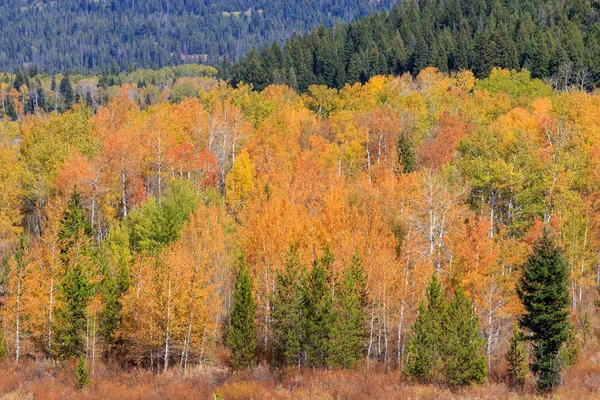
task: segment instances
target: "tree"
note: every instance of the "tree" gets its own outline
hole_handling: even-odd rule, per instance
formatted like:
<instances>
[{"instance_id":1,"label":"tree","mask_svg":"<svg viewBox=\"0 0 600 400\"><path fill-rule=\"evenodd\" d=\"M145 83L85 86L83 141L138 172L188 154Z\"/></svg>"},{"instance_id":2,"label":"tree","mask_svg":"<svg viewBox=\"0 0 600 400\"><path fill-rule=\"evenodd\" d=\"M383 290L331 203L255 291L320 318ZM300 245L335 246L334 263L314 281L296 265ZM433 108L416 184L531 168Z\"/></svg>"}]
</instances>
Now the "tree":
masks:
<instances>
[{"instance_id":1,"label":"tree","mask_svg":"<svg viewBox=\"0 0 600 400\"><path fill-rule=\"evenodd\" d=\"M84 215L81 207L79 193L74 191L61 220L58 235L61 245L61 257L66 271L59 285L59 303L54 324L55 336L53 349L54 355L60 358L68 358L82 355L84 348L83 334L86 330L88 319L88 308L94 288L90 280L91 257L91 251L89 243L90 226Z\"/></svg>"},{"instance_id":2,"label":"tree","mask_svg":"<svg viewBox=\"0 0 600 400\"><path fill-rule=\"evenodd\" d=\"M275 283L275 289L272 302L272 311L274 343L274 360L276 365L285 366L294 365L301 366L305 359L304 354L305 335L306 273L305 268L300 262L299 255L293 244L287 252L285 267L277 276Z\"/></svg>"},{"instance_id":3,"label":"tree","mask_svg":"<svg viewBox=\"0 0 600 400\"><path fill-rule=\"evenodd\" d=\"M532 342L534 360L531 366L533 373L538 375L537 386L540 392L551 392L561 384L561 362L559 353L561 348L568 338L570 325L568 318L568 308L570 303L568 283L568 273L567 264L563 257L563 252L553 241L547 228L534 245L533 251L528 257L523 269L523 274L517 286L517 293L526 310L519 321L521 327L528 331L526 339Z\"/></svg>"},{"instance_id":4,"label":"tree","mask_svg":"<svg viewBox=\"0 0 600 400\"><path fill-rule=\"evenodd\" d=\"M62 79L60 83L59 90L62 96L63 100L63 107L62 111L70 110L74 103L75 97L73 89L68 74L65 74Z\"/></svg>"},{"instance_id":5,"label":"tree","mask_svg":"<svg viewBox=\"0 0 600 400\"><path fill-rule=\"evenodd\" d=\"M305 309L306 314L305 318L306 328L306 348L308 364L312 367L326 367L331 363L333 333L336 315L335 315L332 292L328 282L326 271L319 261L316 261L308 278L307 284Z\"/></svg>"},{"instance_id":6,"label":"tree","mask_svg":"<svg viewBox=\"0 0 600 400\"><path fill-rule=\"evenodd\" d=\"M529 368L526 361L526 357L525 348L522 341L523 341L522 335L519 331L518 324L515 324L513 331L513 335L510 340L510 347L506 355L506 359L508 363L508 374L510 387L513 389L520 389L525 383Z\"/></svg>"},{"instance_id":7,"label":"tree","mask_svg":"<svg viewBox=\"0 0 600 400\"><path fill-rule=\"evenodd\" d=\"M89 385L90 381L86 363L84 358L79 358L76 369L75 374L75 385L77 389L82 390Z\"/></svg>"},{"instance_id":8,"label":"tree","mask_svg":"<svg viewBox=\"0 0 600 400\"><path fill-rule=\"evenodd\" d=\"M487 374L487 362L484 349L485 341L479 334L478 327L478 318L474 313L470 302L461 286L457 286L454 290L455 297L448 307L443 322L443 344L442 357L444 364L443 370L446 381L453 386L464 386L485 381Z\"/></svg>"},{"instance_id":9,"label":"tree","mask_svg":"<svg viewBox=\"0 0 600 400\"><path fill-rule=\"evenodd\" d=\"M367 333L366 326L366 315L367 297L366 280L363 263L358 253L355 253L349 265L345 268L342 282L337 294L336 299L337 306L334 343L333 359L335 364L341 367L348 368L354 367L360 360L363 356L365 338Z\"/></svg>"},{"instance_id":10,"label":"tree","mask_svg":"<svg viewBox=\"0 0 600 400\"><path fill-rule=\"evenodd\" d=\"M419 305L419 312L416 320L412 327L411 333L408 340L408 345L409 357L405 366L404 372L408 375L416 378L421 381L426 381L432 378L434 374L438 372L441 353L442 337L444 333L442 330L442 322L445 312L444 294L436 273L434 273L431 278L428 285L426 294L427 304L421 302Z\"/></svg>"},{"instance_id":11,"label":"tree","mask_svg":"<svg viewBox=\"0 0 600 400\"><path fill-rule=\"evenodd\" d=\"M0 329L0 360L6 360L8 357L8 352L6 343L5 338L5 331L4 329Z\"/></svg>"},{"instance_id":12,"label":"tree","mask_svg":"<svg viewBox=\"0 0 600 400\"><path fill-rule=\"evenodd\" d=\"M235 290L233 296L233 305L230 316L230 326L227 335L226 341L232 356L232 361L234 368L242 368L251 367L254 363L256 358L257 340L257 335L255 322L256 316L256 308L252 294L253 286L248 265L243 258L243 256L240 256L239 263L239 268L235 284Z\"/></svg>"}]
</instances>

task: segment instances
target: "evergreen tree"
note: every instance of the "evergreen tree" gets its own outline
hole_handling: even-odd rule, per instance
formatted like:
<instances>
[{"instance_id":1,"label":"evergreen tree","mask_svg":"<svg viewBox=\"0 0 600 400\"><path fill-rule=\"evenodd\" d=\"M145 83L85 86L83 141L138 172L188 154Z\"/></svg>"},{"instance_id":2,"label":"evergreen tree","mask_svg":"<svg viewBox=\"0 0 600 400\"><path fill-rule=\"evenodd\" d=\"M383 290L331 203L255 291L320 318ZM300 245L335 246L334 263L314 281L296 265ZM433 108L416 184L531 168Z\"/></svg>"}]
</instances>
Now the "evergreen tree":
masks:
<instances>
[{"instance_id":1,"label":"evergreen tree","mask_svg":"<svg viewBox=\"0 0 600 400\"><path fill-rule=\"evenodd\" d=\"M67 207L60 222L60 229L58 234L61 244L61 258L65 266L66 272L59 285L58 290L59 305L57 306L56 317L54 321L54 342L52 348L54 355L60 358L67 358L80 355L83 351L83 336L87 323L87 310L93 291L93 285L89 282L90 256L91 251L89 244L91 229L89 224L85 218L81 207L79 193L75 190L70 199Z\"/></svg>"},{"instance_id":2,"label":"evergreen tree","mask_svg":"<svg viewBox=\"0 0 600 400\"><path fill-rule=\"evenodd\" d=\"M356 253L351 262L345 269L342 283L337 298L338 310L337 315L334 346L334 360L336 365L346 368L351 368L355 366L363 356L364 344L366 336L366 309L367 303L366 282L362 260Z\"/></svg>"},{"instance_id":3,"label":"evergreen tree","mask_svg":"<svg viewBox=\"0 0 600 400\"><path fill-rule=\"evenodd\" d=\"M406 363L404 372L408 375L416 378L421 381L426 381L432 378L438 371L443 333L442 328L442 319L444 318L445 310L444 294L436 273L434 273L428 285L426 296L427 304L420 303L418 316L412 327L408 342L408 349L409 355Z\"/></svg>"},{"instance_id":4,"label":"evergreen tree","mask_svg":"<svg viewBox=\"0 0 600 400\"><path fill-rule=\"evenodd\" d=\"M72 86L70 82L69 75L65 74L62 79L60 83L59 90L62 96L63 102L63 111L71 109L74 103L75 97L74 91Z\"/></svg>"},{"instance_id":5,"label":"evergreen tree","mask_svg":"<svg viewBox=\"0 0 600 400\"><path fill-rule=\"evenodd\" d=\"M520 326L527 330L528 334L526 338L532 342L534 360L531 369L538 377L537 386L539 391L544 392L552 391L561 384L561 362L559 353L561 348L569 336L568 307L570 303L568 283L568 273L567 264L564 259L562 250L554 244L547 229L536 243L524 266L523 274L517 286L517 293L526 311L520 319Z\"/></svg>"},{"instance_id":6,"label":"evergreen tree","mask_svg":"<svg viewBox=\"0 0 600 400\"><path fill-rule=\"evenodd\" d=\"M510 347L506 355L506 359L508 363L508 374L510 387L514 389L522 388L525 383L529 368L526 361L526 357L525 348L522 342L523 338L518 328L518 324L515 324L510 342Z\"/></svg>"},{"instance_id":7,"label":"evergreen tree","mask_svg":"<svg viewBox=\"0 0 600 400\"><path fill-rule=\"evenodd\" d=\"M442 357L444 364L443 370L446 381L453 386L464 386L485 381L487 374L486 356L484 351L485 341L479 334L478 327L478 318L474 313L470 302L467 298L461 286L457 286L454 290L455 297L448 307L443 322L443 346Z\"/></svg>"},{"instance_id":8,"label":"evergreen tree","mask_svg":"<svg viewBox=\"0 0 600 400\"><path fill-rule=\"evenodd\" d=\"M308 363L310 367L326 367L330 364L332 352L332 344L335 316L332 294L324 267L317 261L313 266L312 270L307 283L305 311L306 325L306 348Z\"/></svg>"},{"instance_id":9,"label":"evergreen tree","mask_svg":"<svg viewBox=\"0 0 600 400\"><path fill-rule=\"evenodd\" d=\"M276 277L275 290L272 302L272 311L274 343L274 352L275 364L281 366L294 365L301 366L304 359L305 329L306 279L305 267L300 262L298 253L293 245L287 253L285 269Z\"/></svg>"},{"instance_id":10,"label":"evergreen tree","mask_svg":"<svg viewBox=\"0 0 600 400\"><path fill-rule=\"evenodd\" d=\"M84 358L79 358L76 369L75 374L75 385L77 389L82 390L89 385L90 381L88 372L86 364Z\"/></svg>"},{"instance_id":11,"label":"evergreen tree","mask_svg":"<svg viewBox=\"0 0 600 400\"><path fill-rule=\"evenodd\" d=\"M4 329L0 329L0 360L6 360L8 357L8 352L5 337L5 331Z\"/></svg>"},{"instance_id":12,"label":"evergreen tree","mask_svg":"<svg viewBox=\"0 0 600 400\"><path fill-rule=\"evenodd\" d=\"M256 315L256 308L252 293L253 286L248 265L244 260L242 255L239 261L239 268L236 279L233 297L233 305L230 317L231 321L227 336L226 342L231 352L232 361L234 368L242 368L251 367L254 363L256 358L257 340L255 321Z\"/></svg>"}]
</instances>

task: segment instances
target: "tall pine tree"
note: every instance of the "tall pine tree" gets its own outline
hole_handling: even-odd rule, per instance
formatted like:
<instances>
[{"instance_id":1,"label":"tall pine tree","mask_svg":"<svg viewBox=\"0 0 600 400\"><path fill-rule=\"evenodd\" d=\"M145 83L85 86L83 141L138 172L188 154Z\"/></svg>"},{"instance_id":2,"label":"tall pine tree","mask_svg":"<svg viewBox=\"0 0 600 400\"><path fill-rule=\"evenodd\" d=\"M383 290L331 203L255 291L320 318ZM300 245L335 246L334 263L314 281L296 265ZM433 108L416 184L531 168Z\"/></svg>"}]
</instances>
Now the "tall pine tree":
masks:
<instances>
[{"instance_id":1,"label":"tall pine tree","mask_svg":"<svg viewBox=\"0 0 600 400\"><path fill-rule=\"evenodd\" d=\"M448 307L442 324L443 332L443 340L442 359L444 364L443 371L446 382L453 386L464 386L485 381L487 374L487 363L484 349L485 341L479 334L478 327L478 318L474 313L472 307L461 286L457 286L454 290L455 297Z\"/></svg>"},{"instance_id":2,"label":"tall pine tree","mask_svg":"<svg viewBox=\"0 0 600 400\"><path fill-rule=\"evenodd\" d=\"M255 322L256 316L256 308L252 292L253 286L248 265L241 255L239 262L239 268L236 279L233 300L233 305L230 317L231 321L227 336L226 342L231 352L232 363L234 368L244 368L251 367L254 363L256 358L257 338Z\"/></svg>"},{"instance_id":3,"label":"tall pine tree","mask_svg":"<svg viewBox=\"0 0 600 400\"><path fill-rule=\"evenodd\" d=\"M561 348L568 338L570 325L568 307L570 303L568 283L568 268L561 249L555 245L546 228L542 236L535 244L532 252L525 263L522 276L517 286L517 293L526 311L520 319L520 326L528 332L526 338L532 342L534 360L531 366L533 373L538 375L537 387L540 392L551 392L561 384L561 362L559 353Z\"/></svg>"}]
</instances>

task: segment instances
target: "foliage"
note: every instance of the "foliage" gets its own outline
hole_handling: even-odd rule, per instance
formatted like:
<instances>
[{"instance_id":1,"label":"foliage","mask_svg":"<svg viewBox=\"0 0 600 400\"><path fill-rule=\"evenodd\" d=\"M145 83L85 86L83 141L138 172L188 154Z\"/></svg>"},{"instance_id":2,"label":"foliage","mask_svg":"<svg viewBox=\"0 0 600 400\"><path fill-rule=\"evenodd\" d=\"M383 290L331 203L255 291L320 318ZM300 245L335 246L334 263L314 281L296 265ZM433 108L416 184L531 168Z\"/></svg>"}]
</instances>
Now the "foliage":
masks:
<instances>
[{"instance_id":1,"label":"foliage","mask_svg":"<svg viewBox=\"0 0 600 400\"><path fill-rule=\"evenodd\" d=\"M516 289L526 311L520 319L520 326L526 329L529 334L525 337L533 343L533 353L534 361L531 367L532 371L538 375L537 388L543 392L554 391L561 383L561 377L560 372L562 367L559 352L564 343L568 340L570 325L568 318L569 313L567 308L570 304L568 286L568 276L567 265L563 257L562 251L553 241L548 230L545 229L542 236L536 241L535 245L524 266L523 274Z\"/></svg>"},{"instance_id":2,"label":"foliage","mask_svg":"<svg viewBox=\"0 0 600 400\"><path fill-rule=\"evenodd\" d=\"M75 374L75 387L80 390L82 390L90 384L90 380L85 360L84 358L79 358L76 369Z\"/></svg>"},{"instance_id":3,"label":"foliage","mask_svg":"<svg viewBox=\"0 0 600 400\"><path fill-rule=\"evenodd\" d=\"M510 346L508 351L506 354L506 359L508 363L508 372L509 384L512 389L519 389L523 387L526 381L527 375L529 371L529 367L526 360L526 354L524 345L522 335L519 331L517 323L513 329L513 334L510 340Z\"/></svg>"}]
</instances>

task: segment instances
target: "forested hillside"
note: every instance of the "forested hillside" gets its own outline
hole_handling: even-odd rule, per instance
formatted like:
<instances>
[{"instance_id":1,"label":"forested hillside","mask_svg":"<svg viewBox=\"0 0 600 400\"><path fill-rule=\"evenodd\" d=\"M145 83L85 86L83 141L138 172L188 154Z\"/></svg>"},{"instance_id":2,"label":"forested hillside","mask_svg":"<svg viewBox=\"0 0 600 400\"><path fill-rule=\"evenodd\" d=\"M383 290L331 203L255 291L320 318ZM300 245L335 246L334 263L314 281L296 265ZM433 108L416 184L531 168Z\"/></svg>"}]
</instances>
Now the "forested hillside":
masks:
<instances>
[{"instance_id":1,"label":"forested hillside","mask_svg":"<svg viewBox=\"0 0 600 400\"><path fill-rule=\"evenodd\" d=\"M53 112L37 111L0 122L0 360L0 392L19 398L381 398L499 398L553 391L566 398L594 398L600 390L600 330L598 257L600 246L600 95L579 90L559 91L528 73L497 69L481 80L468 71L449 74L428 67L417 75L381 76L339 89L311 85L303 95L284 85L272 85L259 92L246 85L232 87L209 76L180 76L161 86L159 76L176 73L171 70L119 78L131 82L107 87L105 103L65 102L65 95ZM55 84L73 94L64 78Z\"/></svg>"},{"instance_id":2,"label":"forested hillside","mask_svg":"<svg viewBox=\"0 0 600 400\"><path fill-rule=\"evenodd\" d=\"M331 26L336 22L345 22L392 6L396 0L329 0L317 2L303 0L251 1L232 0L211 2L206 0L112 0L87 1L83 0L39 1L16 0L1 2L0 7L0 25L2 32L0 39L0 71L14 71L35 66L46 72L98 72L109 67L121 71L133 68L157 68L189 62L207 62L217 64L223 55L235 60L244 55L254 46L290 37L295 32L304 32L320 24Z\"/></svg>"},{"instance_id":3,"label":"forested hillside","mask_svg":"<svg viewBox=\"0 0 600 400\"><path fill-rule=\"evenodd\" d=\"M434 66L443 71L472 70L478 78L487 76L493 67L516 69L526 68L536 78L549 78L555 88L566 89L572 86L589 88L600 83L600 4L593 0L525 0L521 1L435 0L408 0L388 12L383 12L328 31L322 27L304 35L295 36L284 44L283 51L278 44L253 51L231 70L224 68L225 77L231 76L233 84L243 81L260 90L269 84L285 83L304 93L311 84L321 84L340 89L347 83L365 82L377 74L417 73L427 66Z\"/></svg>"}]
</instances>

